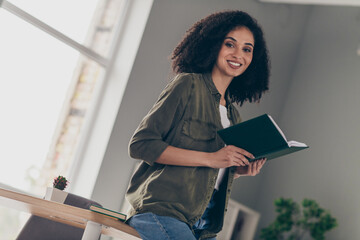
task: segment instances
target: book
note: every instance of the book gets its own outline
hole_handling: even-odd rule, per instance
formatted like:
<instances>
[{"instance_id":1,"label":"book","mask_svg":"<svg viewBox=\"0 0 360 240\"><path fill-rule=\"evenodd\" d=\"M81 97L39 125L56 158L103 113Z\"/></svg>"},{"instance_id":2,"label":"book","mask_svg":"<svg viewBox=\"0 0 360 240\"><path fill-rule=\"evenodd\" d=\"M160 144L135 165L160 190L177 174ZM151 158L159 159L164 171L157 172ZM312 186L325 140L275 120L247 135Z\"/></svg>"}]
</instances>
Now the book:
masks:
<instances>
[{"instance_id":1,"label":"book","mask_svg":"<svg viewBox=\"0 0 360 240\"><path fill-rule=\"evenodd\" d=\"M123 221L125 221L127 217L125 214L118 212L105 208L95 205L91 205L89 209L92 211L102 214L103 214L110 217Z\"/></svg>"},{"instance_id":2,"label":"book","mask_svg":"<svg viewBox=\"0 0 360 240\"><path fill-rule=\"evenodd\" d=\"M308 148L310 147L304 143L293 141L288 141L280 128L269 114L265 114L218 131L219 135L227 145L234 145L247 151L254 155L255 159L249 159L250 162L263 158L267 158L269 160Z\"/></svg>"}]
</instances>

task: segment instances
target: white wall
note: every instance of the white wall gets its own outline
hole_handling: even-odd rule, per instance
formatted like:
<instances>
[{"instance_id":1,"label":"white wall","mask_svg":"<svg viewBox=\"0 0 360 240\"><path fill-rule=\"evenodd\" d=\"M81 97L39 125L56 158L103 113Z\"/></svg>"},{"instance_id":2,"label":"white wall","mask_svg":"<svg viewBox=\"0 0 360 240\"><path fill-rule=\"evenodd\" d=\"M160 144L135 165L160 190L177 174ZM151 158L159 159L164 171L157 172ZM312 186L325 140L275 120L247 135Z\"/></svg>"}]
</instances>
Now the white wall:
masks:
<instances>
[{"instance_id":1,"label":"white wall","mask_svg":"<svg viewBox=\"0 0 360 240\"><path fill-rule=\"evenodd\" d=\"M259 209L262 213L261 226L273 220L274 214L272 200L281 196L293 198L299 201L306 197L314 199L323 207L330 210L333 215L338 219L339 227L326 235L328 239L360 239L360 230L359 226L360 218L360 193L358 189L360 164L359 158L360 152L360 57L355 54L360 42L360 9L347 7L314 7L302 42L297 64L281 119L281 125L289 136L310 144L310 149L276 161L269 163L266 170L259 200Z\"/></svg>"}]
</instances>

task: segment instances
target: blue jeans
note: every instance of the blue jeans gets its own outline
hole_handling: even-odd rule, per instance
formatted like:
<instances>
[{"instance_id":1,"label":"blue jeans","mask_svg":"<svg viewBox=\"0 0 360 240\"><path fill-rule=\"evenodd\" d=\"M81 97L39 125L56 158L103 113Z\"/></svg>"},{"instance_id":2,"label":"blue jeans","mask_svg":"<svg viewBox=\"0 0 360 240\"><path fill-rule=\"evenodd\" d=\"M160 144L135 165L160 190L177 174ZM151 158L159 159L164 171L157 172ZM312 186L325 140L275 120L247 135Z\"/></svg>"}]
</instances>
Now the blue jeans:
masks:
<instances>
[{"instance_id":1,"label":"blue jeans","mask_svg":"<svg viewBox=\"0 0 360 240\"><path fill-rule=\"evenodd\" d=\"M205 211L202 216L194 225L191 230L187 224L181 221L171 217L157 215L150 212L146 213L140 214L135 215L128 220L128 224L137 230L143 240L197 240L200 234L202 229L207 229L210 224L210 212L213 207L215 207L215 203L214 196L217 191L218 190L214 190L212 197ZM216 240L216 238L208 238L208 240ZM192 231L194 231L195 237Z\"/></svg>"},{"instance_id":2,"label":"blue jeans","mask_svg":"<svg viewBox=\"0 0 360 240\"><path fill-rule=\"evenodd\" d=\"M208 229L211 223L210 219L211 211L215 206L216 203L215 202L214 195L216 194L217 190L214 190L212 197L205 211L201 217L192 227L194 231L196 239L198 239L200 234L203 229ZM215 238L210 238L213 239L217 239Z\"/></svg>"},{"instance_id":3,"label":"blue jeans","mask_svg":"<svg viewBox=\"0 0 360 240\"><path fill-rule=\"evenodd\" d=\"M187 224L174 218L165 216L160 216L149 212L147 213L139 214L135 215L129 219L128 224L137 230L143 240L194 240L198 239L194 235L192 231ZM216 238L211 238L207 240L216 240Z\"/></svg>"}]
</instances>

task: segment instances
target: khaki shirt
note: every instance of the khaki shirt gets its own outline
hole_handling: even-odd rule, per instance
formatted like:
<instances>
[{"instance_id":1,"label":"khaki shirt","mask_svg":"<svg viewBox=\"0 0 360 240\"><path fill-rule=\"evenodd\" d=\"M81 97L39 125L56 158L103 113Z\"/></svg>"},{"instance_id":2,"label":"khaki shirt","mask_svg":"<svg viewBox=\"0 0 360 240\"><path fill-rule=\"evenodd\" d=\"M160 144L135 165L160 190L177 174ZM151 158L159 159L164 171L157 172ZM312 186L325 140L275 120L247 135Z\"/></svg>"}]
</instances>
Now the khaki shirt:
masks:
<instances>
[{"instance_id":1,"label":"khaki shirt","mask_svg":"<svg viewBox=\"0 0 360 240\"><path fill-rule=\"evenodd\" d=\"M159 215L173 217L186 223L191 227L201 216L205 210L212 196L219 169L204 167L190 167L159 164L155 162L168 145L180 148L206 152L215 152L226 145L216 133L222 128L219 110L220 96L211 78L211 74L182 73L178 75L168 84L151 110L144 118L135 132L130 142L129 148L130 156L143 161L132 177L126 196L132 207L128 217L138 213L151 212ZM226 171L217 199L217 206L211 215L214 219L211 227L203 232L201 238L211 237L222 229L224 215L229 197L234 175L236 168L232 167ZM228 115L231 125L240 122L240 115L232 104L227 104Z\"/></svg>"}]
</instances>

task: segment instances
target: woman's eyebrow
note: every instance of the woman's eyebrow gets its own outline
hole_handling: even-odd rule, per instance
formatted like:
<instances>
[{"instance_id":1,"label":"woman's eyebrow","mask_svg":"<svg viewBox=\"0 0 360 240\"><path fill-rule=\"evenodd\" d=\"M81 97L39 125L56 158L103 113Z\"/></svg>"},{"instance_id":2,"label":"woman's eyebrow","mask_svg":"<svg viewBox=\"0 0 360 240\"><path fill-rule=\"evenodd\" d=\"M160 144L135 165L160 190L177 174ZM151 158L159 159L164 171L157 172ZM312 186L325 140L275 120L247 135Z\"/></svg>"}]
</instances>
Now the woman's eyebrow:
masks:
<instances>
[{"instance_id":1,"label":"woman's eyebrow","mask_svg":"<svg viewBox=\"0 0 360 240\"><path fill-rule=\"evenodd\" d=\"M235 41L233 42L237 42L237 40L235 38L231 37L227 37L224 39L229 39ZM251 43L245 43L245 45L248 45L253 47L254 49L254 45Z\"/></svg>"},{"instance_id":2,"label":"woman's eyebrow","mask_svg":"<svg viewBox=\"0 0 360 240\"><path fill-rule=\"evenodd\" d=\"M234 41L236 42L238 41L234 38L232 37L227 37L224 39L229 39Z\"/></svg>"}]
</instances>

